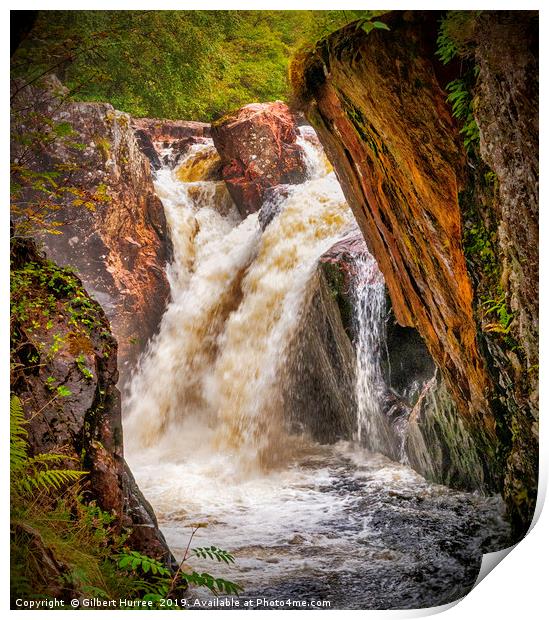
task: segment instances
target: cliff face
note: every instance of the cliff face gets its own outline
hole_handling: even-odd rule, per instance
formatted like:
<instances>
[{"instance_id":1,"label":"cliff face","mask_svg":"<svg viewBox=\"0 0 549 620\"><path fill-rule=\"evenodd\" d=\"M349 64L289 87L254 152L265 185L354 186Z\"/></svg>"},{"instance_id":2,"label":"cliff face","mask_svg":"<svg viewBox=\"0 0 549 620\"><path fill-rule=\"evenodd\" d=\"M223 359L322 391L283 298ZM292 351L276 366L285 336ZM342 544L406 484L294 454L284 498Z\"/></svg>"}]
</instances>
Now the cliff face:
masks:
<instances>
[{"instance_id":1,"label":"cliff face","mask_svg":"<svg viewBox=\"0 0 549 620\"><path fill-rule=\"evenodd\" d=\"M538 220L539 216L538 176L539 172L538 93L538 44L539 34L538 15L536 11L496 11L482 13L477 21L474 35L475 59L479 72L475 93L474 112L480 135L480 155L496 176L494 201L478 207L485 221L494 221L493 234L497 241L498 261L496 293L504 296L512 320L502 332L486 328L486 319L481 317L484 338L496 381L498 399L502 405L504 446L501 451L505 464L503 494L511 509L512 523L518 532L524 532L531 520L536 504L538 472L538 422L539 262ZM477 301L481 301L482 278L479 278Z\"/></svg>"},{"instance_id":2,"label":"cliff face","mask_svg":"<svg viewBox=\"0 0 549 620\"><path fill-rule=\"evenodd\" d=\"M121 379L124 384L139 355L157 327L170 294L164 266L172 253L162 206L154 191L149 162L140 149L128 115L117 111L109 104L72 102L65 99L65 91L60 82L51 76L48 83L41 87L27 86L13 98L12 160L37 174L54 174L58 190L55 208L45 215L47 220L63 222L58 235L45 234L41 239L49 257L61 265L70 265L77 269L88 291L105 309L118 342ZM45 195L31 187L20 198L20 205L31 201L38 205ZM34 131L40 136L29 150L23 139ZM64 139L53 139L56 131L63 134Z\"/></svg>"},{"instance_id":3,"label":"cliff face","mask_svg":"<svg viewBox=\"0 0 549 620\"><path fill-rule=\"evenodd\" d=\"M386 20L391 31L373 29L368 35L354 24L330 35L294 64L292 78L298 98L326 150L367 243L385 277L397 322L417 328L442 374L448 390L478 450L485 454L496 476L503 467L502 489L517 533L525 532L535 506L537 447L536 415L532 409L524 410L524 384L537 342L537 283L535 279L537 256L537 201L532 182L536 177L536 155L528 145L536 140L536 125L531 122L537 94L531 75L537 69L520 26L509 50L500 54L515 18L506 18L491 32L491 15L482 16L477 27L477 54L480 65L477 112L482 138L482 154L494 169L500 183L498 212L488 214L499 230L505 259L493 257L505 286L509 281L519 319L518 347L512 346L486 316L486 297L481 296L482 267L464 251L464 234L475 232L467 216L482 219L481 206L462 196L481 193L468 171L464 148L441 86L437 76L444 73L434 56L438 16L428 13L393 12ZM502 70L511 82L499 84Z\"/></svg>"},{"instance_id":4,"label":"cliff face","mask_svg":"<svg viewBox=\"0 0 549 620\"><path fill-rule=\"evenodd\" d=\"M12 247L12 294L11 345L12 373L10 391L19 396L29 422L27 426L29 446L33 454L52 452L65 454L76 461L76 467L89 472L84 489L85 497L96 500L100 507L114 515L119 528L126 527L132 529L128 543L134 548L170 563L172 556L159 529L151 507L141 494L124 461L119 390L115 387L118 377L116 340L112 337L107 319L100 306L88 296L77 276L40 256L33 243L16 241Z\"/></svg>"}]
</instances>

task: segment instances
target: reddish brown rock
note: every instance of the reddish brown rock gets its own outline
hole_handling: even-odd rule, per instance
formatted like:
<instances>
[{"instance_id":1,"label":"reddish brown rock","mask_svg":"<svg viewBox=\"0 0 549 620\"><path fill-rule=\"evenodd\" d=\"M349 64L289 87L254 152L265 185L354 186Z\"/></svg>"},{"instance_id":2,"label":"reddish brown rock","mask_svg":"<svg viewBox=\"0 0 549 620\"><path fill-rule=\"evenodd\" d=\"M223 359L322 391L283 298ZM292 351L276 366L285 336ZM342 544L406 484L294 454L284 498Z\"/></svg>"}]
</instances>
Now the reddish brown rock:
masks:
<instances>
[{"instance_id":1,"label":"reddish brown rock","mask_svg":"<svg viewBox=\"0 0 549 620\"><path fill-rule=\"evenodd\" d=\"M223 117L212 124L211 132L214 143L221 157L223 165L222 173L232 197L243 216L256 211L261 207L267 189L280 184L296 184L304 181L306 170L302 149L296 144L297 133L295 119L288 107L282 101L273 103L251 104Z\"/></svg>"},{"instance_id":2,"label":"reddish brown rock","mask_svg":"<svg viewBox=\"0 0 549 620\"><path fill-rule=\"evenodd\" d=\"M394 14L390 32L375 30L368 34L352 25L335 33L325 40L305 60L300 72L294 72L294 83L305 101L306 112L336 170L344 192L370 249L384 275L396 317L400 325L416 327L424 338L433 357L441 369L462 413L492 438L496 428L485 396L490 384L477 344L472 302L473 294L461 245L461 216L457 197L464 158L458 146L459 138L427 53L421 54L421 27L399 14Z\"/></svg>"},{"instance_id":3,"label":"reddish brown rock","mask_svg":"<svg viewBox=\"0 0 549 620\"><path fill-rule=\"evenodd\" d=\"M58 187L74 187L78 194L69 191L56 198L56 210L46 214L46 219L63 222L58 235L44 234L39 237L49 256L59 264L75 267L89 292L104 308L119 344L119 364L122 382L126 381L139 355L157 328L169 296L169 287L165 274L165 266L171 255L171 247L163 208L154 191L149 163L138 146L129 115L117 111L109 104L72 102L64 99L64 90L58 80L51 77L46 88L25 87L13 99L13 162L24 158L25 166L35 173L55 172ZM72 133L68 138L35 143L30 150L18 142L17 137L30 130L44 131L43 118ZM20 198L20 204L43 199L43 194L29 189Z\"/></svg>"}]
</instances>

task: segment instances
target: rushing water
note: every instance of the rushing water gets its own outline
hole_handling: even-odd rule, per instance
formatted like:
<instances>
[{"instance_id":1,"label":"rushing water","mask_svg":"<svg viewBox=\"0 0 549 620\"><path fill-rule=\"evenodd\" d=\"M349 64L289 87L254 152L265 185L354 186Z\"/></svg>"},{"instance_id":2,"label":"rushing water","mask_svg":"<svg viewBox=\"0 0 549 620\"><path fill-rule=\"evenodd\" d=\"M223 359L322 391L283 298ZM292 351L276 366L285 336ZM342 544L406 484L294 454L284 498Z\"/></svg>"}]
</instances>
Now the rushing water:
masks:
<instances>
[{"instance_id":1,"label":"rushing water","mask_svg":"<svg viewBox=\"0 0 549 620\"><path fill-rule=\"evenodd\" d=\"M262 233L256 213L241 220L222 183L207 179L218 158L211 142L194 145L175 170L164 168L157 173L156 190L164 205L174 246L174 259L168 273L173 297L158 331L133 380L124 423L127 457L140 487L153 506L172 550L181 559L194 522L207 523L192 542L198 546L213 544L233 551L238 564L218 567L193 559L193 568L218 573L243 585L246 597L296 601L323 600L338 608L377 608L431 606L462 596L475 580L483 549L500 545L506 532L499 500L454 491L428 483L410 469L360 447L361 439L374 449L385 439L377 436L381 375L379 349L383 343L384 283L372 257L365 257L358 263L355 290L359 329L357 348L357 442L320 446L305 436L295 437L285 430L283 404L280 394L286 353L293 338L319 257L355 225L352 215L310 128L305 128L299 141L306 154L309 180L291 190L279 212Z\"/></svg>"},{"instance_id":2,"label":"rushing water","mask_svg":"<svg viewBox=\"0 0 549 620\"><path fill-rule=\"evenodd\" d=\"M377 264L370 254L362 254L355 261L355 269L353 293L357 359L357 438L359 442L366 439L370 448L379 451L383 451L385 439L380 432L382 425L378 422L382 414L381 407L382 399L385 388L381 362L385 340L385 285Z\"/></svg>"}]
</instances>

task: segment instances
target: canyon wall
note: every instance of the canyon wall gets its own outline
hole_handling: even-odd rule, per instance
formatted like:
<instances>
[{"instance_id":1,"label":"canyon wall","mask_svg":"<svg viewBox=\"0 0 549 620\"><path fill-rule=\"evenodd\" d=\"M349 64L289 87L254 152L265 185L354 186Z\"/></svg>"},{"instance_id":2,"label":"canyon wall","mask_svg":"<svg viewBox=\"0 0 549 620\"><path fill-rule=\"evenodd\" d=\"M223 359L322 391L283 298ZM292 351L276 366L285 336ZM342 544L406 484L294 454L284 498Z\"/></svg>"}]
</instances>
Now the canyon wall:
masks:
<instances>
[{"instance_id":1,"label":"canyon wall","mask_svg":"<svg viewBox=\"0 0 549 620\"><path fill-rule=\"evenodd\" d=\"M499 229L504 248L493 256L505 298L513 295L517 318L516 346L507 340L504 326L499 330L487 314L482 268L468 253L466 242L477 230L471 222L481 218L482 207L465 197L481 194L479 180L470 174L466 150L442 88L453 76L434 57L439 15L433 12L393 12L385 19L389 30L373 28L369 33L353 24L326 37L294 61L291 74L297 101L318 133L368 245L384 275L398 323L417 328L436 363L468 431L496 474L496 488L502 489L517 536L527 530L536 501L537 444L536 371L535 361L537 306L537 236L536 155L528 145L536 140L535 112L537 103L535 51L524 31L536 31L532 13L497 18L497 32L489 33L494 17L483 13L476 26L476 48L481 68L476 93L482 155L493 168L499 183L499 209L490 215ZM498 49L507 44L509 34L517 51L499 55ZM504 63L509 83L496 87ZM507 89L506 104L501 108L501 89ZM523 220L518 228L511 225L511 218ZM516 252L528 255L512 263ZM512 229L521 239L509 239ZM521 160L518 172L513 158Z\"/></svg>"}]
</instances>

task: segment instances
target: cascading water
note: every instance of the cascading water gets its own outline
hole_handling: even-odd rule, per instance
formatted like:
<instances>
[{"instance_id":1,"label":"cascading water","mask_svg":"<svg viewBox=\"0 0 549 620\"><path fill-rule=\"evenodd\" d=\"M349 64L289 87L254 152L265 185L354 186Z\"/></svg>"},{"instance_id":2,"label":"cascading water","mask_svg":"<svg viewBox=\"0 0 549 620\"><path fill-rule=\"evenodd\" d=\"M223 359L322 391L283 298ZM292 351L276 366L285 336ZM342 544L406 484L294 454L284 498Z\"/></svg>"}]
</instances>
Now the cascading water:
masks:
<instances>
[{"instance_id":1,"label":"cascading water","mask_svg":"<svg viewBox=\"0 0 549 620\"><path fill-rule=\"evenodd\" d=\"M357 438L359 442L365 440L372 450L384 452L387 444L387 438L383 432L382 411L381 407L385 385L381 364L383 348L385 344L385 285L377 264L371 254L361 254L354 262L353 295L355 318L354 328L356 341L357 363Z\"/></svg>"},{"instance_id":2,"label":"cascading water","mask_svg":"<svg viewBox=\"0 0 549 620\"><path fill-rule=\"evenodd\" d=\"M302 128L298 142L305 150L310 180L296 187L281 202L279 212L262 231L255 213L241 221L222 183L209 179L219 161L211 140L193 146L176 168L158 171L155 186L164 206L174 246L174 259L168 273L173 298L133 380L124 418L127 458L143 492L152 504L168 542L177 557L182 557L193 522L209 523L193 540L196 545L214 544L232 550L238 563L225 569L222 576L240 583L251 598L329 601L332 607L376 608L433 605L457 598L475 581L483 530L491 523L490 535L505 529L498 519L498 501L452 491L426 482L409 468L370 453L351 441L323 447L304 436L294 438L284 426L284 401L281 397L286 358L307 300L319 257L356 224L311 128ZM372 258L357 263L356 303L359 308L357 437L375 449L380 393L379 349L382 338L383 281ZM442 551L437 542L456 538L465 526L479 535L463 539L458 552ZM422 564L430 565L419 583L413 576ZM213 570L208 564L193 560L195 570Z\"/></svg>"}]
</instances>

